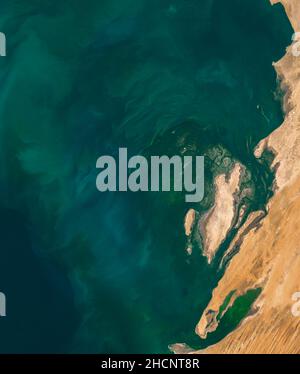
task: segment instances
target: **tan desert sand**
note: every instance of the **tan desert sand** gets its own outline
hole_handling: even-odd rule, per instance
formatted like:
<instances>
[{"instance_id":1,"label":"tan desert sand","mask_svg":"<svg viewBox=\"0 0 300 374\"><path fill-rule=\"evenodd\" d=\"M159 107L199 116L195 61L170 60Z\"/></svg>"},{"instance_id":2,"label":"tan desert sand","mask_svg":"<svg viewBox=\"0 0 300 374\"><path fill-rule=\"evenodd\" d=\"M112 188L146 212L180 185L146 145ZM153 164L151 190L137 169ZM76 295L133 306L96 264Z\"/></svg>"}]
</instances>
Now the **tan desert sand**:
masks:
<instances>
[{"instance_id":1,"label":"tan desert sand","mask_svg":"<svg viewBox=\"0 0 300 374\"><path fill-rule=\"evenodd\" d=\"M185 226L185 232L186 236L190 236L191 235L195 220L196 215L196 211L193 209L189 209L185 217L184 228Z\"/></svg>"},{"instance_id":2,"label":"tan desert sand","mask_svg":"<svg viewBox=\"0 0 300 374\"><path fill-rule=\"evenodd\" d=\"M242 166L237 162L229 176L222 174L216 177L215 182L215 187L216 191L215 196L215 204L211 209L201 220L200 224L204 250L203 253L207 258L209 264L212 260L214 258L215 254L219 247L225 239L228 233L232 227L234 222L236 206L235 196L239 190L241 171L242 173Z\"/></svg>"}]
</instances>

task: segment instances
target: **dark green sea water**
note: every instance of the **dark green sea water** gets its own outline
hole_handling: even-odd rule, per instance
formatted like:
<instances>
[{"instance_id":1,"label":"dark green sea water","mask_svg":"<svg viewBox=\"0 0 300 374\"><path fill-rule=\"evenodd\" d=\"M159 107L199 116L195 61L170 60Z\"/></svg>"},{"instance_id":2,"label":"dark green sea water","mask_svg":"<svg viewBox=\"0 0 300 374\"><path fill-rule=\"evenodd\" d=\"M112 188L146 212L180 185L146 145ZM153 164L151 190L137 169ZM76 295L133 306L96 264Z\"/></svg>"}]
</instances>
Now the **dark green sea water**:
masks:
<instances>
[{"instance_id":1,"label":"dark green sea water","mask_svg":"<svg viewBox=\"0 0 300 374\"><path fill-rule=\"evenodd\" d=\"M230 240L230 235L212 265L208 266L196 244L191 258L186 256L183 223L185 213L191 206L184 203L183 195L171 193L99 193L95 188L97 158L104 154L117 156L119 147L127 147L130 154L178 154L186 147L191 154L206 155L206 193L204 201L196 207L202 213L213 204L213 177L224 170L222 159L239 160L248 170L245 186L252 187L252 195L247 200L247 212L263 208L271 195L272 177L267 160L259 162L252 156L255 145L282 123L283 118L276 75L271 63L282 57L291 41L292 30L281 5L271 7L268 0L43 0L2 0L0 6L0 30L7 35L7 57L0 59L0 289L7 297L7 317L0 319L0 352L83 352L136 353L167 352L169 343L182 342L198 348L214 343L232 330L247 313L259 290L250 291L229 310L216 333L203 342L194 333L194 329L224 269L218 270L220 259Z\"/></svg>"}]
</instances>

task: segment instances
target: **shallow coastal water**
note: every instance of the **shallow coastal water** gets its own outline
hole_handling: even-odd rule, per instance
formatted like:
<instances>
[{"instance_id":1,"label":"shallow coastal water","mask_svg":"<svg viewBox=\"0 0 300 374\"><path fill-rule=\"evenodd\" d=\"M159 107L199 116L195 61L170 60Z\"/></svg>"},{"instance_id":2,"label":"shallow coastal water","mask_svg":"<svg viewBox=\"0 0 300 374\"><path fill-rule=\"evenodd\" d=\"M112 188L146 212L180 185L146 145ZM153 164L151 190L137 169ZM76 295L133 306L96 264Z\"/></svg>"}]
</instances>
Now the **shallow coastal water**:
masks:
<instances>
[{"instance_id":1,"label":"shallow coastal water","mask_svg":"<svg viewBox=\"0 0 300 374\"><path fill-rule=\"evenodd\" d=\"M254 194L248 204L249 210L262 209L270 196L273 178L267 164L258 162L253 155L255 144L282 123L283 119L273 62L280 58L291 41L292 30L281 6L272 7L267 0L138 1L132 0L44 2L42 6L32 0L4 2L0 24L8 39L8 57L0 62L2 89L0 94L1 146L0 196L4 217L10 216L1 244L0 287L7 288L7 299L14 297L15 308L22 309L24 287L21 280L10 290L12 277L19 280L23 276L13 264L23 254L29 260L23 264L30 275L27 288L31 297L26 305L27 315L9 311L4 332L11 344L0 346L1 350L23 351L29 334L20 325L29 326L29 315L39 315L40 321L32 326L27 351L90 352L167 352L169 343L184 342L198 348L214 341L202 342L194 333L194 328L222 273L218 268L218 262L230 239L225 242L213 264L209 267L199 248L189 258L185 252L184 215L189 208L180 194L133 194L115 193L101 194L95 189L96 159L103 154L117 155L119 147L126 146L131 154L176 154L186 147L199 154L206 154L217 146L231 159L240 161L250 171ZM245 314L243 302L238 305L236 314L232 311L214 339L218 340L230 331ZM213 162L207 162L206 209L213 200ZM16 232L22 239L22 243L15 243ZM247 308L252 294L244 300ZM15 248L15 256L11 255L11 247ZM18 337L19 345L13 343Z\"/></svg>"}]
</instances>

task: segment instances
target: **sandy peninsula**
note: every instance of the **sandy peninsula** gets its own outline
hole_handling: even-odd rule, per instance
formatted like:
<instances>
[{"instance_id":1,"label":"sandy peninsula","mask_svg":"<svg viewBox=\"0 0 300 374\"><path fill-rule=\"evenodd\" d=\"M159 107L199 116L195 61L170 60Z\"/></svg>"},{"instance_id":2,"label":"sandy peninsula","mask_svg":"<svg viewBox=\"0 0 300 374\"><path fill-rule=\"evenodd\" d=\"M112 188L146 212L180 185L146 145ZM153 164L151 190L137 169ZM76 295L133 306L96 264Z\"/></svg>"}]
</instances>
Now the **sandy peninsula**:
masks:
<instances>
[{"instance_id":1,"label":"sandy peninsula","mask_svg":"<svg viewBox=\"0 0 300 374\"><path fill-rule=\"evenodd\" d=\"M219 247L226 238L227 235L234 223L234 219L236 214L236 201L235 197L239 190L242 167L239 163L236 163L229 176L222 174L216 177L215 182L215 203L211 210L199 221L200 230L203 241L203 254L207 257L208 263L211 263Z\"/></svg>"}]
</instances>

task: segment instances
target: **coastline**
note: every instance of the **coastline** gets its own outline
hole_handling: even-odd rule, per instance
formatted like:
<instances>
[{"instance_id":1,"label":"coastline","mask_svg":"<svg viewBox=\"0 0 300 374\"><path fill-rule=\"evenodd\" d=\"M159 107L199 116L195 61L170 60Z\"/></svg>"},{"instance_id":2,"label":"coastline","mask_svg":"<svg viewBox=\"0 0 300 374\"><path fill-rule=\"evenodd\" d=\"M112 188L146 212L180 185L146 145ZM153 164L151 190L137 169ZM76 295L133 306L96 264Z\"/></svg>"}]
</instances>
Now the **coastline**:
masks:
<instances>
[{"instance_id":1,"label":"coastline","mask_svg":"<svg viewBox=\"0 0 300 374\"><path fill-rule=\"evenodd\" d=\"M294 182L300 174L300 164L298 161L300 157L300 110L299 106L300 92L300 81L299 77L300 71L300 65L299 58L292 56L292 47L290 44L285 55L281 60L273 64L277 74L278 79L284 91L284 98L283 107L285 114L285 118L283 124L257 145L254 153L257 158L261 156L264 150L268 149L272 151L275 155L271 168L276 171L276 188L280 190ZM295 0L271 0L271 3L275 5L281 2L292 25L295 32L300 32L300 4Z\"/></svg>"},{"instance_id":2,"label":"coastline","mask_svg":"<svg viewBox=\"0 0 300 374\"><path fill-rule=\"evenodd\" d=\"M218 343L205 349L193 353L300 353L298 342L300 333L300 319L293 316L291 310L293 304L292 295L300 289L300 280L298 276L298 270L300 266L300 225L297 221L300 207L300 131L300 59L292 55L292 47L289 46L285 55L281 60L273 64L281 84L285 89L284 104L285 118L283 124L258 144L254 152L257 158L261 157L264 150L272 150L275 156L271 167L275 172L274 196L270 200L267 207L268 214L259 221L259 225L252 229L245 231L245 227L240 229L237 236L243 239L239 244L239 252L230 260L223 277L213 292L211 300L202 315L195 331L201 338L205 338L209 332L216 330L219 322L216 318L229 292L235 291L228 307L232 306L238 297L244 295L250 290L262 288L262 292L253 304L250 312L235 330ZM296 33L300 29L300 3L295 0L270 0L272 4L281 2ZM175 352L180 353L180 345L176 345Z\"/></svg>"},{"instance_id":3,"label":"coastline","mask_svg":"<svg viewBox=\"0 0 300 374\"><path fill-rule=\"evenodd\" d=\"M203 241L203 255L206 256L208 263L210 264L223 241L225 240L227 235L232 228L235 220L236 213L236 196L240 191L240 187L241 175L244 169L242 165L236 162L233 169L229 175L223 174L217 176L215 180L215 189L216 191L215 202L213 206L202 218L199 224L199 228ZM215 230L215 227L219 227L219 230Z\"/></svg>"}]
</instances>

